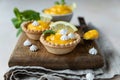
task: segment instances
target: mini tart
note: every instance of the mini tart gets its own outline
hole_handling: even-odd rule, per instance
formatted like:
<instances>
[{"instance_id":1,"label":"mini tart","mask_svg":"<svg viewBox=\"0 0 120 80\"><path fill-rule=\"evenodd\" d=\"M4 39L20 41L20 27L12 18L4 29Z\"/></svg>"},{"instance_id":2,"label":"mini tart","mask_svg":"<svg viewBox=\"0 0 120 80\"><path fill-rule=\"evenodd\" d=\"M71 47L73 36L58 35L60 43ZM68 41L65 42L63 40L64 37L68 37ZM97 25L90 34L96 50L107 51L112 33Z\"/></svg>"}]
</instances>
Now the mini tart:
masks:
<instances>
[{"instance_id":1,"label":"mini tart","mask_svg":"<svg viewBox=\"0 0 120 80\"><path fill-rule=\"evenodd\" d=\"M28 24L32 23L34 21L26 21L28 22L23 22L21 25L22 29L30 39L36 40L40 40L39 39L41 35L44 30L42 31L36 31L27 29ZM46 28L46 30L47 30L47 29Z\"/></svg>"},{"instance_id":2,"label":"mini tart","mask_svg":"<svg viewBox=\"0 0 120 80\"><path fill-rule=\"evenodd\" d=\"M77 38L77 39L72 42L71 42L67 44L55 44L48 42L45 40L46 36L47 35L42 34L40 38L40 41L44 46L47 50L48 52L58 55L66 54L72 51L80 41L81 39L79 34L75 33L75 34Z\"/></svg>"}]
</instances>

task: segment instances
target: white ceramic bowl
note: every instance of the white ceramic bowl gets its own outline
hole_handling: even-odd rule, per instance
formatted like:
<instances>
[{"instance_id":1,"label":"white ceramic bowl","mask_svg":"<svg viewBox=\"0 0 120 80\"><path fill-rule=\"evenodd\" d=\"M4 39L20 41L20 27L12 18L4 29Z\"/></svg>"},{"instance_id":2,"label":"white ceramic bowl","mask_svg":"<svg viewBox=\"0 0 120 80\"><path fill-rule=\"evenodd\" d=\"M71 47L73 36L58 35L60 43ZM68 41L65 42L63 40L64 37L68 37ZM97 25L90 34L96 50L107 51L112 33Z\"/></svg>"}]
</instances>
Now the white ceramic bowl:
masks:
<instances>
[{"instance_id":1,"label":"white ceramic bowl","mask_svg":"<svg viewBox=\"0 0 120 80\"><path fill-rule=\"evenodd\" d=\"M74 13L68 13L70 14L60 15L50 15L53 17L52 21L65 21L70 22L72 18L73 14Z\"/></svg>"},{"instance_id":2,"label":"white ceramic bowl","mask_svg":"<svg viewBox=\"0 0 120 80\"><path fill-rule=\"evenodd\" d=\"M50 16L52 16L52 21L67 21L67 22L70 22L73 16L73 12L68 14L63 14L63 15L51 15L51 14L49 14ZM45 10L42 11L45 14L43 11ZM48 15L48 14L47 14Z\"/></svg>"}]
</instances>

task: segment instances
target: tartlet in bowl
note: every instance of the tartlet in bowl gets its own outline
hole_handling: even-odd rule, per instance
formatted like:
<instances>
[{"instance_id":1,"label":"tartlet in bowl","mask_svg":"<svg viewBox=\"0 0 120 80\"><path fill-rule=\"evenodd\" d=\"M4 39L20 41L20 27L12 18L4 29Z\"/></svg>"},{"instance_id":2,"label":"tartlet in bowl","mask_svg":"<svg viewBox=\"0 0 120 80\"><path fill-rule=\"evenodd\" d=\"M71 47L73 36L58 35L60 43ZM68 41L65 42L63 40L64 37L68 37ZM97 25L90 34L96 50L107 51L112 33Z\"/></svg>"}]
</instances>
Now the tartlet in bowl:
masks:
<instances>
[{"instance_id":1,"label":"tartlet in bowl","mask_svg":"<svg viewBox=\"0 0 120 80\"><path fill-rule=\"evenodd\" d=\"M40 21L31 21L23 22L21 25L22 29L26 34L28 37L29 38L35 40L39 40L40 36L42 33L44 31L48 29L49 29L49 23L51 22L46 22L42 21L38 20Z\"/></svg>"},{"instance_id":2,"label":"tartlet in bowl","mask_svg":"<svg viewBox=\"0 0 120 80\"><path fill-rule=\"evenodd\" d=\"M70 20L71 20L73 15L73 11L76 7L76 4L75 3L71 5L67 5L66 2L62 2L63 1L61 0L61 2L58 2L60 4L55 4L55 5L49 8L44 9L42 12L45 14L51 15L53 17L52 21L65 21L70 22Z\"/></svg>"}]
</instances>

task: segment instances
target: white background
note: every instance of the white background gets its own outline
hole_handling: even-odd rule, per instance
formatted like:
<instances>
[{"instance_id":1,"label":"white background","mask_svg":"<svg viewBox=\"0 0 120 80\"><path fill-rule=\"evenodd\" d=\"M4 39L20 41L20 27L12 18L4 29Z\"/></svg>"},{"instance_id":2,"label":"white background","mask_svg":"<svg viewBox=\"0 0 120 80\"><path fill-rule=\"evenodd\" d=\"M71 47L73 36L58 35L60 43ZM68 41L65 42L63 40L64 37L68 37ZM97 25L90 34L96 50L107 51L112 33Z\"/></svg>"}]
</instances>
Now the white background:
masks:
<instances>
[{"instance_id":1,"label":"white background","mask_svg":"<svg viewBox=\"0 0 120 80\"><path fill-rule=\"evenodd\" d=\"M78 16L82 16L85 17L87 23L90 22L91 22L103 32L105 33L105 34L111 42L110 44L114 44L113 45L119 52L120 46L120 0L67 0L65 1L69 3L67 4L71 4L72 2L76 2L77 4L77 9L74 10L74 15L72 19L71 23L76 24L78 24L77 18ZM16 31L17 31L14 27L11 21L11 18L15 17L14 16L13 12L13 8L16 7L20 9L22 12L22 10L31 9L41 12L42 9L46 8L51 6L55 0L0 0L0 80L3 80L3 75L8 69L8 61L11 54L13 50L18 39L17 37L16 39Z\"/></svg>"}]
</instances>

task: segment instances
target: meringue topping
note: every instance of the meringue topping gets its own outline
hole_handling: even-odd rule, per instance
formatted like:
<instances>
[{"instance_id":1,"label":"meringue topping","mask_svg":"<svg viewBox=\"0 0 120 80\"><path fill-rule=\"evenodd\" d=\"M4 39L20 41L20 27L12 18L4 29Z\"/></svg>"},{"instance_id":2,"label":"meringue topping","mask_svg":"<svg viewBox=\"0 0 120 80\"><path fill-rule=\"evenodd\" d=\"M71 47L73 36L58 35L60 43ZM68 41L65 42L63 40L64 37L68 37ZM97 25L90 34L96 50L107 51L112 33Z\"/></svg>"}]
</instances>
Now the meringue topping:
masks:
<instances>
[{"instance_id":1,"label":"meringue topping","mask_svg":"<svg viewBox=\"0 0 120 80\"><path fill-rule=\"evenodd\" d=\"M86 76L86 80L92 80L96 77L91 73L87 73Z\"/></svg>"},{"instance_id":2,"label":"meringue topping","mask_svg":"<svg viewBox=\"0 0 120 80\"><path fill-rule=\"evenodd\" d=\"M39 23L37 21L33 21L32 25L35 26L39 26Z\"/></svg>"},{"instance_id":3,"label":"meringue topping","mask_svg":"<svg viewBox=\"0 0 120 80\"><path fill-rule=\"evenodd\" d=\"M60 39L63 40L68 40L70 38L66 35L62 35Z\"/></svg>"},{"instance_id":4,"label":"meringue topping","mask_svg":"<svg viewBox=\"0 0 120 80\"><path fill-rule=\"evenodd\" d=\"M70 39L75 39L76 37L74 33L69 33L68 36Z\"/></svg>"},{"instance_id":5,"label":"meringue topping","mask_svg":"<svg viewBox=\"0 0 120 80\"><path fill-rule=\"evenodd\" d=\"M30 48L30 51L35 52L39 49L38 48L36 45L32 45Z\"/></svg>"},{"instance_id":6,"label":"meringue topping","mask_svg":"<svg viewBox=\"0 0 120 80\"><path fill-rule=\"evenodd\" d=\"M61 29L60 32L60 34L65 35L69 32L68 31L64 29Z\"/></svg>"},{"instance_id":7,"label":"meringue topping","mask_svg":"<svg viewBox=\"0 0 120 80\"><path fill-rule=\"evenodd\" d=\"M24 41L23 45L26 46L28 46L32 45L30 41L27 39L28 40Z\"/></svg>"},{"instance_id":8,"label":"meringue topping","mask_svg":"<svg viewBox=\"0 0 120 80\"><path fill-rule=\"evenodd\" d=\"M93 46L93 48L89 49L89 54L96 55L97 53L97 48L96 50Z\"/></svg>"}]
</instances>

